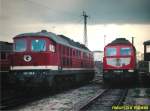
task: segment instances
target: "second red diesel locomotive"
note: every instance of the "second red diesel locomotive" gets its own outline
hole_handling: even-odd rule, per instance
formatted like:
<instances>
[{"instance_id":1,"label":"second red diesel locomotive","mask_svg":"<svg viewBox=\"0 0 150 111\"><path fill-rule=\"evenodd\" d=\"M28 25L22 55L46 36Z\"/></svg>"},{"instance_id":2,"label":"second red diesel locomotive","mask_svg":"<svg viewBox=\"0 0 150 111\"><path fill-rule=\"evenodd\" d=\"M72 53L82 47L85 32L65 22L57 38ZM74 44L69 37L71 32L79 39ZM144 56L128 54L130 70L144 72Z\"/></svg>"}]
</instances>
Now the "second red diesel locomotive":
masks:
<instances>
[{"instance_id":1,"label":"second red diesel locomotive","mask_svg":"<svg viewBox=\"0 0 150 111\"><path fill-rule=\"evenodd\" d=\"M103 79L106 83L110 81L117 80L130 80L128 79L135 80L137 78L137 74L136 59L136 50L132 43L131 43L127 40L124 38L119 38L106 45L104 49L103 67Z\"/></svg>"},{"instance_id":2,"label":"second red diesel locomotive","mask_svg":"<svg viewBox=\"0 0 150 111\"><path fill-rule=\"evenodd\" d=\"M11 71L16 78L16 81L18 81L25 84L31 83L31 85L41 83L48 84L46 85L51 86L57 82L58 81L63 84L64 81L69 79L72 81L80 83L80 82L89 81L93 79L94 75L94 68L93 57L92 53L88 48L83 45L68 38L62 35L57 35L53 33L42 30L41 32L33 33L26 33L18 35L14 38L14 51L12 55L11 56Z\"/></svg>"}]
</instances>

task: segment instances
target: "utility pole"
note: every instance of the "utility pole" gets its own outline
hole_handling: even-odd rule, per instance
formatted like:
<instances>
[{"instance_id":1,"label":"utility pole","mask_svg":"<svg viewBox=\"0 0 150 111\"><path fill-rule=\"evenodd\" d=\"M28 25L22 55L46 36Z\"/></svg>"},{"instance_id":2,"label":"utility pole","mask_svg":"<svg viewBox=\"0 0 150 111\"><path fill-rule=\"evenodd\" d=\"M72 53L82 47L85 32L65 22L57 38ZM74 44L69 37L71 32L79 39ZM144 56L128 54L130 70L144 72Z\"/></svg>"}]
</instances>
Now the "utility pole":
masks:
<instances>
[{"instance_id":1,"label":"utility pole","mask_svg":"<svg viewBox=\"0 0 150 111\"><path fill-rule=\"evenodd\" d=\"M136 37L132 37L132 43L134 46L134 38Z\"/></svg>"},{"instance_id":2,"label":"utility pole","mask_svg":"<svg viewBox=\"0 0 150 111\"><path fill-rule=\"evenodd\" d=\"M82 15L84 18L84 40L83 41L85 46L88 46L87 33L87 18L88 16L85 11L83 11L83 15Z\"/></svg>"},{"instance_id":3,"label":"utility pole","mask_svg":"<svg viewBox=\"0 0 150 111\"><path fill-rule=\"evenodd\" d=\"M106 44L106 35L104 33L104 48Z\"/></svg>"},{"instance_id":4,"label":"utility pole","mask_svg":"<svg viewBox=\"0 0 150 111\"><path fill-rule=\"evenodd\" d=\"M106 44L106 36L107 38L106 33L106 24L104 24L104 48Z\"/></svg>"}]
</instances>

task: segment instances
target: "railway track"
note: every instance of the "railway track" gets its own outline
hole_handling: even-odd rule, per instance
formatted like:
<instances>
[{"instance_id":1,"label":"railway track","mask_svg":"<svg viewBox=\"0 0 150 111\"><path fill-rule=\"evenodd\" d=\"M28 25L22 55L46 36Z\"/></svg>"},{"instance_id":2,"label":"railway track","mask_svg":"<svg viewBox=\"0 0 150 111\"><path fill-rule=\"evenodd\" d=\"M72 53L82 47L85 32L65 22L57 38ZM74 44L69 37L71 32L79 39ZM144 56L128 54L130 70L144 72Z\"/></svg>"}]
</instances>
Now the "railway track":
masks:
<instances>
[{"instance_id":1,"label":"railway track","mask_svg":"<svg viewBox=\"0 0 150 111\"><path fill-rule=\"evenodd\" d=\"M25 106L24 105L29 103L35 101L45 98L49 97L47 96L52 96L59 93L63 93L63 91L66 91L72 89L74 87L74 88L78 88L79 86L77 85L75 86L71 87L70 85L70 87L68 86L61 88L63 87L58 87L52 90L48 89L45 89L47 88L40 90L39 88L35 89L37 88L24 88L24 89L22 88L18 90L14 91L15 92L8 94L10 93L3 95L3 97L1 99L0 106L0 110L11 110L21 106Z\"/></svg>"},{"instance_id":2,"label":"railway track","mask_svg":"<svg viewBox=\"0 0 150 111\"><path fill-rule=\"evenodd\" d=\"M110 111L109 110L111 111L113 107L113 106L117 106L122 105L126 97L128 90L129 89L104 89L106 90L101 91L103 90L99 90L95 96L88 98L85 100L79 102L74 105L73 110L76 111L87 111L85 110L91 111L95 110L99 111L104 110Z\"/></svg>"},{"instance_id":3,"label":"railway track","mask_svg":"<svg viewBox=\"0 0 150 111\"><path fill-rule=\"evenodd\" d=\"M25 95L20 96L22 95L18 96L13 96L6 99L2 100L2 104L0 106L1 111L2 110L11 109L12 108L20 105L28 102L29 100L29 98L25 97Z\"/></svg>"},{"instance_id":4,"label":"railway track","mask_svg":"<svg viewBox=\"0 0 150 111\"><path fill-rule=\"evenodd\" d=\"M16 92L16 93L11 94L13 95L8 95L2 98L0 106L0 110L7 110L12 109L19 106L24 105L30 102L43 98L50 94L52 94L47 91L46 92L37 90L30 88L32 89L27 89L20 91L21 90L17 91Z\"/></svg>"},{"instance_id":5,"label":"railway track","mask_svg":"<svg viewBox=\"0 0 150 111\"><path fill-rule=\"evenodd\" d=\"M93 80L94 82L98 82L96 81L101 82L103 80L103 76L101 75L96 75L94 79Z\"/></svg>"},{"instance_id":6,"label":"railway track","mask_svg":"<svg viewBox=\"0 0 150 111\"><path fill-rule=\"evenodd\" d=\"M8 94L3 96L1 99L0 109L4 110L12 108L18 106L27 102L27 100L28 102L31 95L30 91L31 92L33 91L31 90L25 90L19 91L21 90L17 90L12 93L8 95Z\"/></svg>"}]
</instances>

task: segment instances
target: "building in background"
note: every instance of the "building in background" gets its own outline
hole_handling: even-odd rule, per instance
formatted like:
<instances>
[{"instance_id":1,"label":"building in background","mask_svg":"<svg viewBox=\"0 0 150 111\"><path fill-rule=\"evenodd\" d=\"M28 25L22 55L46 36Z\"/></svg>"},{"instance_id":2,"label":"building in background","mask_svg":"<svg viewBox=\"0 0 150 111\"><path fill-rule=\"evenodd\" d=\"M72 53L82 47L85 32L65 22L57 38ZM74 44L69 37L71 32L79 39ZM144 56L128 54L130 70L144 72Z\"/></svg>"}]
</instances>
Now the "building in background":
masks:
<instances>
[{"instance_id":1,"label":"building in background","mask_svg":"<svg viewBox=\"0 0 150 111\"><path fill-rule=\"evenodd\" d=\"M102 63L103 59L103 54L104 56L103 51L93 51L94 59L94 61L101 61Z\"/></svg>"},{"instance_id":2,"label":"building in background","mask_svg":"<svg viewBox=\"0 0 150 111\"><path fill-rule=\"evenodd\" d=\"M93 51L94 58L95 68L95 72L99 74L102 74L102 65L104 52L102 51Z\"/></svg>"},{"instance_id":3,"label":"building in background","mask_svg":"<svg viewBox=\"0 0 150 111\"><path fill-rule=\"evenodd\" d=\"M144 53L143 53L137 51L136 53L137 61L138 62L144 60Z\"/></svg>"}]
</instances>

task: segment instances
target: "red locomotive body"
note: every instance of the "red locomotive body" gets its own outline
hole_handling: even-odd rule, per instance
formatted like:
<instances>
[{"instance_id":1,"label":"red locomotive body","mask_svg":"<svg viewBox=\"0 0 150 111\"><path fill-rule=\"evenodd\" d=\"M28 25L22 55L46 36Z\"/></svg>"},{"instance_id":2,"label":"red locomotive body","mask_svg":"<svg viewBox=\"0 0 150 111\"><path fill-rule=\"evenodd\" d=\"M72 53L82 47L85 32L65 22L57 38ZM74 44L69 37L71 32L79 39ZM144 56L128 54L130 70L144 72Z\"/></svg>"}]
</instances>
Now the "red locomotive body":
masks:
<instances>
[{"instance_id":1,"label":"red locomotive body","mask_svg":"<svg viewBox=\"0 0 150 111\"><path fill-rule=\"evenodd\" d=\"M91 51L83 45L76 42L62 35L57 35L53 33L43 30L43 31L35 33L27 33L19 35L15 37L14 38L14 47L15 51L11 57L11 64L12 62L11 70L16 77L17 77L17 81L24 83L28 82L29 83L48 83L49 86L51 86L57 81L59 81L70 78L76 82L87 81L91 80L94 76L93 60L93 56Z\"/></svg>"},{"instance_id":2,"label":"red locomotive body","mask_svg":"<svg viewBox=\"0 0 150 111\"><path fill-rule=\"evenodd\" d=\"M105 46L104 50L103 67L103 78L105 82L106 82L113 80L117 80L115 79L121 80L137 78L137 74L136 61L136 52L135 48L129 41L124 38L118 38L106 46Z\"/></svg>"}]
</instances>

